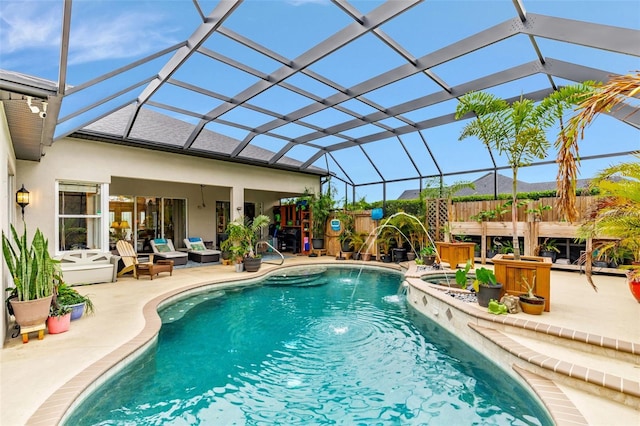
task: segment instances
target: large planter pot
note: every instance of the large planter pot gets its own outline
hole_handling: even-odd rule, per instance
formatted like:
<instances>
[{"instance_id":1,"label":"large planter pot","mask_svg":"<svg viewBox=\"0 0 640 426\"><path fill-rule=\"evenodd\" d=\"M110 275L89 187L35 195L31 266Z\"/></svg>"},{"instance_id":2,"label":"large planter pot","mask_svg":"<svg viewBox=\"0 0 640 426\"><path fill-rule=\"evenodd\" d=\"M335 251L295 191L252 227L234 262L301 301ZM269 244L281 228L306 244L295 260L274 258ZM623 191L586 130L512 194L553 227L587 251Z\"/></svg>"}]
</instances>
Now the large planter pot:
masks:
<instances>
[{"instance_id":1,"label":"large planter pot","mask_svg":"<svg viewBox=\"0 0 640 426\"><path fill-rule=\"evenodd\" d=\"M27 301L19 301L15 298L10 300L11 305L16 323L22 327L30 327L45 324L48 317L51 304L52 296L49 296L44 298Z\"/></svg>"},{"instance_id":2,"label":"large planter pot","mask_svg":"<svg viewBox=\"0 0 640 426\"><path fill-rule=\"evenodd\" d=\"M525 295L520 295L519 298L520 304L523 312L528 314L535 315L541 315L545 308L545 300L543 297L537 296L537 298L530 298Z\"/></svg>"},{"instance_id":3,"label":"large planter pot","mask_svg":"<svg viewBox=\"0 0 640 426\"><path fill-rule=\"evenodd\" d=\"M479 290L477 293L477 300L479 305L483 307L488 307L489 303L491 299L498 301L500 300L503 289L503 284L498 283L494 285L489 284L487 285L479 285Z\"/></svg>"},{"instance_id":4,"label":"large planter pot","mask_svg":"<svg viewBox=\"0 0 640 426\"><path fill-rule=\"evenodd\" d=\"M436 241L435 243L441 261L449 263L451 269L456 269L459 264L465 264L471 260L472 268L475 260L474 253L475 247L475 243L453 242L444 242Z\"/></svg>"},{"instance_id":5,"label":"large planter pot","mask_svg":"<svg viewBox=\"0 0 640 426\"><path fill-rule=\"evenodd\" d=\"M519 261L514 260L513 254L497 254L493 259L495 276L497 281L503 283L504 289L506 293L518 296L526 293L526 288L524 284L525 279L531 285L535 282L534 290L536 294L544 298L546 301L544 308L545 311L550 311L550 272L552 263L550 258L538 256L522 256Z\"/></svg>"},{"instance_id":6,"label":"large planter pot","mask_svg":"<svg viewBox=\"0 0 640 426\"><path fill-rule=\"evenodd\" d=\"M65 332L69 330L70 326L71 317L71 313L68 313L62 316L58 316L48 317L47 322L47 328L49 334L57 334Z\"/></svg>"},{"instance_id":7,"label":"large planter pot","mask_svg":"<svg viewBox=\"0 0 640 426\"><path fill-rule=\"evenodd\" d=\"M249 257L244 259L244 268L246 272L256 272L260 269L261 263L261 258L249 258Z\"/></svg>"},{"instance_id":8,"label":"large planter pot","mask_svg":"<svg viewBox=\"0 0 640 426\"><path fill-rule=\"evenodd\" d=\"M628 273L628 277L627 279L630 291L638 303L640 303L640 278L631 279L631 273Z\"/></svg>"},{"instance_id":9,"label":"large planter pot","mask_svg":"<svg viewBox=\"0 0 640 426\"><path fill-rule=\"evenodd\" d=\"M312 248L317 250L321 250L324 249L325 243L325 242L324 238L312 238Z\"/></svg>"}]
</instances>

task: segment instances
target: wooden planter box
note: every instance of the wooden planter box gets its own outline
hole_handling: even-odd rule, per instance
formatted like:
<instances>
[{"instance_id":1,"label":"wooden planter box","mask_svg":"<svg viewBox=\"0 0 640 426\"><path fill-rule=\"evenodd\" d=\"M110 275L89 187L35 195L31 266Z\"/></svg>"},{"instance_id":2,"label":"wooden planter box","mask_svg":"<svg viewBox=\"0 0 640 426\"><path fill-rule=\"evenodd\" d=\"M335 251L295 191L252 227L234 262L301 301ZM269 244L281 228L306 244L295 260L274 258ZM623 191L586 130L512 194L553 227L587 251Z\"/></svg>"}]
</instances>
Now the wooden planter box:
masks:
<instances>
[{"instance_id":1,"label":"wooden planter box","mask_svg":"<svg viewBox=\"0 0 640 426\"><path fill-rule=\"evenodd\" d=\"M457 243L449 242L436 242L436 248L441 260L450 264L450 268L453 269L457 268L457 265L461 263L466 265L467 261L470 260L472 269L474 266L474 253L475 243L455 242Z\"/></svg>"},{"instance_id":2,"label":"wooden planter box","mask_svg":"<svg viewBox=\"0 0 640 426\"><path fill-rule=\"evenodd\" d=\"M493 259L495 276L497 281L503 284L503 287L506 293L518 296L525 293L527 288L522 286L524 276L530 285L535 277L535 286L534 293L545 298L546 302L545 307L545 311L549 312L551 304L550 297L550 272L552 263L550 258L535 256L521 256L521 260L517 261L513 260L513 255L498 254Z\"/></svg>"}]
</instances>

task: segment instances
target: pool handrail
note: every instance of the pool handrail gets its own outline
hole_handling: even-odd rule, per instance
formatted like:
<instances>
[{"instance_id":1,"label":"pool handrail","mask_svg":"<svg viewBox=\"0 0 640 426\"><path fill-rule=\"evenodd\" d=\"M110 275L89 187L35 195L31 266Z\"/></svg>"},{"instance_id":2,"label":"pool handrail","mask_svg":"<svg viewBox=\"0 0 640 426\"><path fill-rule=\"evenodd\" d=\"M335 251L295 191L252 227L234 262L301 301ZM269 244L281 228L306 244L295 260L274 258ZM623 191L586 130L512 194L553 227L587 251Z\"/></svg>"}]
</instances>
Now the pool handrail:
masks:
<instances>
[{"instance_id":1,"label":"pool handrail","mask_svg":"<svg viewBox=\"0 0 640 426\"><path fill-rule=\"evenodd\" d=\"M270 248L276 253L280 256L280 263L276 263L273 261L263 260L263 263L269 263L277 265L281 265L283 264L285 259L282 253L279 251L274 247L269 242L265 240L266 241L258 241L256 244L255 249L255 253L259 253L258 248L259 246L264 245L265 245Z\"/></svg>"}]
</instances>

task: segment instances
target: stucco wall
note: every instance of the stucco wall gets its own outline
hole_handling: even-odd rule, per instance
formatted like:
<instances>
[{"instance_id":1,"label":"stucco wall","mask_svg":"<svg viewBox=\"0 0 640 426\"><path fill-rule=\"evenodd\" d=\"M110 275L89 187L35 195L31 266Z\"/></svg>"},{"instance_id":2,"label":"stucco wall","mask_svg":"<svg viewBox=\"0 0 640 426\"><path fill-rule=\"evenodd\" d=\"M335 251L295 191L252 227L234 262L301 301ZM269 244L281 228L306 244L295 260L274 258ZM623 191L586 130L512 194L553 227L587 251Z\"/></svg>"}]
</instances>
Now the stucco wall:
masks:
<instances>
[{"instance_id":1,"label":"stucco wall","mask_svg":"<svg viewBox=\"0 0 640 426\"><path fill-rule=\"evenodd\" d=\"M263 204L265 213L280 197L303 192L307 188L316 189L320 181L317 176L221 161L70 138L66 138L56 142L48 148L40 162L17 161L18 177L32 194L32 201L25 213L25 219L31 227L39 226L52 245L55 240L55 180L114 183L111 194L123 194L165 196L188 199L189 225L188 233L193 234L202 233L202 238L211 239L216 200L231 200L232 212L236 212L235 206L246 202L255 202L259 213L259 203ZM206 209L198 208L202 203L199 186L204 184Z\"/></svg>"},{"instance_id":2,"label":"stucco wall","mask_svg":"<svg viewBox=\"0 0 640 426\"><path fill-rule=\"evenodd\" d=\"M2 207L0 210L0 225L3 232L8 233L10 220L19 217L18 209L14 201L14 196L16 188L17 182L12 183L14 187L9 188L9 175L15 175L16 166L16 162L7 122L3 103L0 101L0 156L4 161L0 162L0 200L2 200ZM3 255L1 253L2 260L2 300L4 301L5 290L8 286L9 274L5 264ZM8 314L6 309L2 309L3 313L0 316L0 327L2 335L2 341L4 342L6 335L8 319ZM19 231L22 227L17 227Z\"/></svg>"}]
</instances>

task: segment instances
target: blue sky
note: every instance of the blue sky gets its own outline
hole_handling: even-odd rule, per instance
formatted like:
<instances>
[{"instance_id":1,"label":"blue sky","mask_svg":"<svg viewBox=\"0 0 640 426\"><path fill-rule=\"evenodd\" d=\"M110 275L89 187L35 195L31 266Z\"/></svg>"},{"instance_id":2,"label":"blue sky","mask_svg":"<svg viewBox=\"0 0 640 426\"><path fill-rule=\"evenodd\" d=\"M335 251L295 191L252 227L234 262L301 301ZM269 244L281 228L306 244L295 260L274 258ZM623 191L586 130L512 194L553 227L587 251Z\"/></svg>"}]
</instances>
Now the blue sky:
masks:
<instances>
[{"instance_id":1,"label":"blue sky","mask_svg":"<svg viewBox=\"0 0 640 426\"><path fill-rule=\"evenodd\" d=\"M67 84L77 85L187 39L200 22L200 17L190 0L155 1L74 1ZM223 26L255 41L291 61L353 21L342 11L326 0L245 0ZM419 57L514 17L515 11L511 0L483 1L440 0L423 2L380 28L415 56ZM57 81L61 29L62 1L0 0L0 68ZM335 158L357 184L380 180L379 172L388 180L412 177L418 171L425 175L438 173L419 135L415 133L403 136L404 149L395 138L366 144L366 153L378 167L377 172L358 147L334 152ZM407 62L373 36L367 35L312 65L311 70L347 88ZM437 75L453 86L536 59L526 36L518 36L433 68ZM640 30L640 4L637 0L617 1L548 1L524 0L525 9L529 12ZM441 170L446 173L490 167L490 159L480 142L471 140L457 141L464 122L423 130L422 135L428 143ZM255 77L200 55L176 73L175 77L231 97L256 81ZM542 52L547 57L617 73L625 73L640 69L640 59L540 38L536 38ZM640 132L607 117L599 117L589 129L581 146L583 156L640 148ZM153 75L166 62L166 56L65 99L61 113L63 117L107 95ZM366 98L386 107L401 104L421 93L427 94L439 90L435 83L419 73L413 77L366 94ZM217 34L205 42L204 46L265 73L276 71L281 64ZM204 113L220 105L220 101L175 87L163 87L152 100ZM252 104L286 114L309 104L309 99L275 86L251 100ZM540 75L492 88L491 93L507 97L549 86L546 77ZM128 92L97 109L61 124L60 133L77 126L135 96ZM254 128L273 118L244 108L236 108L222 118L239 121ZM287 82L326 98L336 90L299 73ZM457 103L453 100L426 109L407 113L406 118L417 121L452 113ZM309 123L323 128L345 120L345 113L329 108L304 119ZM528 182L555 180L556 166L524 168L519 177ZM583 161L581 177L588 177L598 170L624 158ZM371 201L382 198L382 185L358 187L356 197ZM265 135L254 139L254 145L277 152L285 143L280 139ZM387 184L387 199L397 198L404 189L418 188L418 181ZM213 123L206 128L239 139L246 137L246 130ZM310 132L307 127L291 124L276 130L283 137L297 137ZM381 5L380 1L366 0L350 2L363 15ZM315 152L314 148L301 146L286 154L303 162ZM373 108L353 99L343 106L364 115L371 113ZM371 130L364 127L345 131L345 136L358 138ZM448 182L477 179L482 172L449 178ZM206 15L215 7L217 1L200 1L201 8ZM318 146L327 146L341 140L331 136L317 141ZM339 176L347 178L340 168L329 158L329 167ZM158 109L162 112L193 123L195 118ZM415 160L415 167L403 152L406 147ZM385 125L395 126L400 123L391 118ZM326 159L322 157L316 164L324 168ZM556 135L552 130L548 136L552 141ZM556 79L557 84L572 83Z\"/></svg>"}]
</instances>

